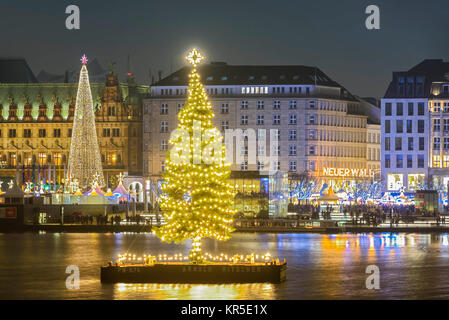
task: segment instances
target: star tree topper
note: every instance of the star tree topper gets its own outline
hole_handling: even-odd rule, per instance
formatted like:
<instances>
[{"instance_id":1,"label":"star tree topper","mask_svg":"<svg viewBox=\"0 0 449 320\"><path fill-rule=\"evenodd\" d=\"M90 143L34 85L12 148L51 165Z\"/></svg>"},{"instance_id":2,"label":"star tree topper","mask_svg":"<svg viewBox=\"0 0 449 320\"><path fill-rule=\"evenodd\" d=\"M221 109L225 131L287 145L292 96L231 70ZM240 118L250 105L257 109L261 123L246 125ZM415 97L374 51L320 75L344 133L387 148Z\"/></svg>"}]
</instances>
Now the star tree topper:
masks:
<instances>
[{"instance_id":1,"label":"star tree topper","mask_svg":"<svg viewBox=\"0 0 449 320\"><path fill-rule=\"evenodd\" d=\"M191 50L190 50L189 54L186 56L186 60L194 67L196 67L204 58L199 51L195 48Z\"/></svg>"},{"instance_id":2,"label":"star tree topper","mask_svg":"<svg viewBox=\"0 0 449 320\"><path fill-rule=\"evenodd\" d=\"M85 54L80 58L82 59L80 59L83 65L86 65L88 61L88 60Z\"/></svg>"}]
</instances>

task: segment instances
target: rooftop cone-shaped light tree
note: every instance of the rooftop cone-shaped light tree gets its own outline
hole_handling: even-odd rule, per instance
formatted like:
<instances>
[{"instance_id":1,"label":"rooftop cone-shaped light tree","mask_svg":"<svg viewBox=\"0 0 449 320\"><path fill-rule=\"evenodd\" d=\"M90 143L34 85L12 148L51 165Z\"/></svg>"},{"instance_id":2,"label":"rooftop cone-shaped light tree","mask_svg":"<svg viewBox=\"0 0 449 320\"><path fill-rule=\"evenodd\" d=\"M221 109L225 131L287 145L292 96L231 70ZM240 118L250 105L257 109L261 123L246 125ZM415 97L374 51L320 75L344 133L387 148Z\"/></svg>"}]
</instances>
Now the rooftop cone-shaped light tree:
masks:
<instances>
[{"instance_id":1,"label":"rooftop cone-shaped light tree","mask_svg":"<svg viewBox=\"0 0 449 320\"><path fill-rule=\"evenodd\" d=\"M105 185L97 136L95 122L95 114L91 92L88 73L86 65L87 59L85 55L81 58L82 64L78 87L73 125L71 144L68 166L68 181L77 179L80 188L84 190L88 188L94 176L98 175L97 183L100 187Z\"/></svg>"},{"instance_id":2,"label":"rooftop cone-shaped light tree","mask_svg":"<svg viewBox=\"0 0 449 320\"><path fill-rule=\"evenodd\" d=\"M185 106L178 114L178 126L171 134L169 142L172 146L166 160L166 170L163 176L165 182L162 186L163 195L160 199L160 206L163 211L166 224L156 230L156 234L162 241L178 243L188 239L192 239L192 248L189 254L190 261L194 263L200 263L205 261L201 250L201 239L208 237L223 241L228 240L233 229L232 224L234 213L234 194L232 186L227 182L230 174L230 164L225 162L225 148L222 137L219 131L213 124L214 113L197 71L197 66L203 58L197 50L193 49L186 58L193 67L190 76L187 101Z\"/></svg>"}]
</instances>

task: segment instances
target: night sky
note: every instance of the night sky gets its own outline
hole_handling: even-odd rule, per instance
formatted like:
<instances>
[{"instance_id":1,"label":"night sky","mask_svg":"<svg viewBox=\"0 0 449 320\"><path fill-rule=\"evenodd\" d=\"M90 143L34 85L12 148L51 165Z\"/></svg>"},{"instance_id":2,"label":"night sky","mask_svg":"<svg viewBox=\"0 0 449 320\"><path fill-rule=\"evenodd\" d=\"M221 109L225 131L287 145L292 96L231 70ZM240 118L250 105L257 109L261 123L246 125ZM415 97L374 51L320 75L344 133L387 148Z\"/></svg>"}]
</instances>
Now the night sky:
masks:
<instances>
[{"instance_id":1,"label":"night sky","mask_svg":"<svg viewBox=\"0 0 449 320\"><path fill-rule=\"evenodd\" d=\"M316 65L355 95L382 97L390 80L392 71L406 70L426 58L449 59L449 43L448 39L449 23L449 0L443 0L356 0L326 1L322 0L304 1L300 0L252 1L150 1L114 1L74 1L51 0L31 1L10 1L2 0L0 4L0 56L24 56L36 75L43 69L50 73L61 74L67 69L73 70L80 67L79 59L84 52L90 59L97 58L106 70L109 66L110 61L116 61L119 74L123 81L127 66L127 56L130 55L131 69L139 83L149 83L149 67L157 77L157 70L163 70L164 76L184 65L183 56L188 49L195 46L204 52L208 61L224 61L230 64L289 64ZM81 13L81 30L67 30L65 26L65 7L71 4L79 5ZM365 26L365 8L371 4L379 5L381 13L381 30L367 30Z\"/></svg>"}]
</instances>

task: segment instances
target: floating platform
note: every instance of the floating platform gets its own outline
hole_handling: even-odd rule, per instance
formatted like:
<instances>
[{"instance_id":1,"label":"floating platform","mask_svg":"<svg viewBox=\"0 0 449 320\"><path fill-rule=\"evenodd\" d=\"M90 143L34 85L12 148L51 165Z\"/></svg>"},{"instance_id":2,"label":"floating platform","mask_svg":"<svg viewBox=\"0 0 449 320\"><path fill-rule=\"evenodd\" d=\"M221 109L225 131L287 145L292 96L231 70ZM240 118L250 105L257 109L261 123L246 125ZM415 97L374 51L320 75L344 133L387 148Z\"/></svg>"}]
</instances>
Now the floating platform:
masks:
<instances>
[{"instance_id":1,"label":"floating platform","mask_svg":"<svg viewBox=\"0 0 449 320\"><path fill-rule=\"evenodd\" d=\"M279 262L277 263L255 263L251 264L227 263L196 264L184 263L158 263L151 265L140 264L126 265L109 265L101 267L101 282L104 283L205 283L258 283L265 282L278 283L286 280L287 262Z\"/></svg>"}]
</instances>

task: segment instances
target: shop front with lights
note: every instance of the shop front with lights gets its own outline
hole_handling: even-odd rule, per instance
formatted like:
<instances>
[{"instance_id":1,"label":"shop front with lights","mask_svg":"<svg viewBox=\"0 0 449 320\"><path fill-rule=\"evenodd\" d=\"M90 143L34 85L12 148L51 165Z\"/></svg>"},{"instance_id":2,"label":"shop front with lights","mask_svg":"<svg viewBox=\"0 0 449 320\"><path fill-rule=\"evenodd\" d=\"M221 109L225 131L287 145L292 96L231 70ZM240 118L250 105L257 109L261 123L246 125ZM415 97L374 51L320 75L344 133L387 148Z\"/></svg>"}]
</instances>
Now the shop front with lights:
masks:
<instances>
[{"instance_id":1,"label":"shop front with lights","mask_svg":"<svg viewBox=\"0 0 449 320\"><path fill-rule=\"evenodd\" d=\"M256 171L233 171L229 179L230 184L234 187L236 193L235 200L235 208L238 215L246 217L259 218L269 218L285 217L287 213L288 201L288 177L286 173L278 172L271 175L263 175Z\"/></svg>"},{"instance_id":2,"label":"shop front with lights","mask_svg":"<svg viewBox=\"0 0 449 320\"><path fill-rule=\"evenodd\" d=\"M375 182L374 177L374 172L365 168L362 169L358 168L339 168L323 167L320 172L317 172L317 179L322 187L327 186L327 187L331 186L336 193L340 193L347 192L353 187L357 184L362 183L370 183Z\"/></svg>"}]
</instances>

